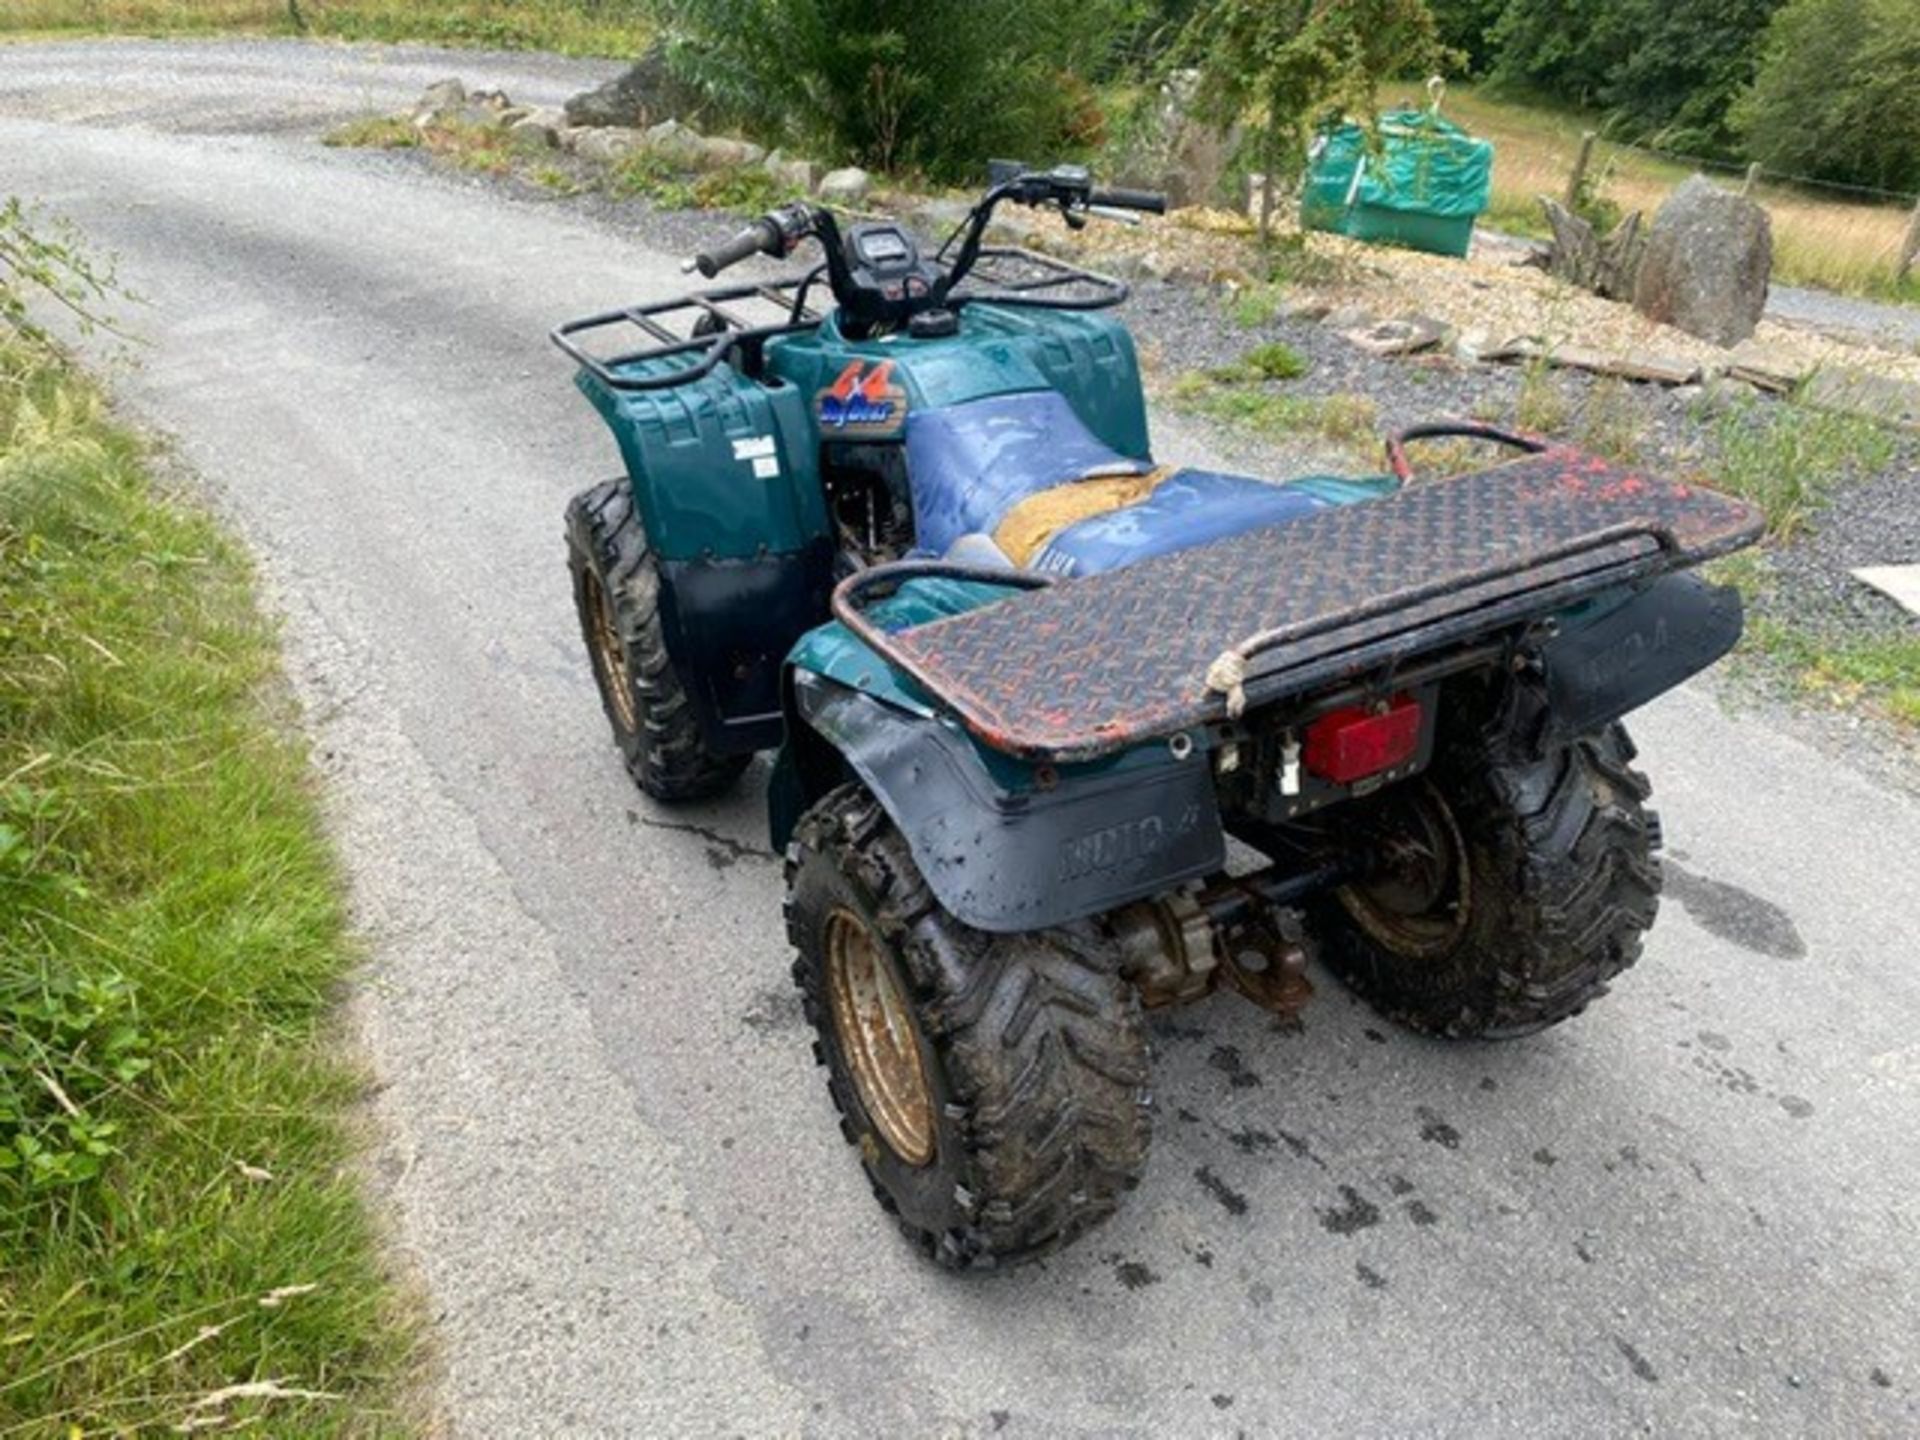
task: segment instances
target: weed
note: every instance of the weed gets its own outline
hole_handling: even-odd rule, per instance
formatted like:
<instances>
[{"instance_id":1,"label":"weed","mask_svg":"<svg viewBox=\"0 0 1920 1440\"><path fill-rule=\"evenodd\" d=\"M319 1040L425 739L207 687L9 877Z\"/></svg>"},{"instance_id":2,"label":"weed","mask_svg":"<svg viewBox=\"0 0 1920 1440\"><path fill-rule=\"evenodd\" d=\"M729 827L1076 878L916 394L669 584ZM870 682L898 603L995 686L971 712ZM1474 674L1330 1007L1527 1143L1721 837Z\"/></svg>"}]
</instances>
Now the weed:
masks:
<instances>
[{"instance_id":1,"label":"weed","mask_svg":"<svg viewBox=\"0 0 1920 1440\"><path fill-rule=\"evenodd\" d=\"M1257 347L1246 355L1242 362L1260 378L1268 380L1289 380L1299 378L1307 373L1309 366L1304 356L1292 347L1282 342L1270 342Z\"/></svg>"},{"instance_id":2,"label":"weed","mask_svg":"<svg viewBox=\"0 0 1920 1440\"><path fill-rule=\"evenodd\" d=\"M1580 410L1574 438L1582 448L1624 465L1634 464L1640 457L1641 422L1633 404L1627 383L1616 377L1605 377L1592 388Z\"/></svg>"},{"instance_id":3,"label":"weed","mask_svg":"<svg viewBox=\"0 0 1920 1440\"><path fill-rule=\"evenodd\" d=\"M1544 434L1558 433L1567 423L1571 412L1571 404L1563 382L1546 357L1531 358L1523 367L1521 388L1515 403L1515 423L1523 430Z\"/></svg>"},{"instance_id":4,"label":"weed","mask_svg":"<svg viewBox=\"0 0 1920 1440\"><path fill-rule=\"evenodd\" d=\"M1235 324L1243 328L1252 329L1268 324L1278 315L1283 293L1282 287L1271 284L1254 284L1240 291L1231 302L1229 313Z\"/></svg>"},{"instance_id":5,"label":"weed","mask_svg":"<svg viewBox=\"0 0 1920 1440\"><path fill-rule=\"evenodd\" d=\"M537 165L526 172L529 182L558 196L569 196L577 194L588 188L575 173L557 165Z\"/></svg>"},{"instance_id":6,"label":"weed","mask_svg":"<svg viewBox=\"0 0 1920 1440\"><path fill-rule=\"evenodd\" d=\"M424 147L438 157L448 161L461 170L503 177L514 169L515 158L505 135L499 130L457 122L434 125L423 133Z\"/></svg>"},{"instance_id":7,"label":"weed","mask_svg":"<svg viewBox=\"0 0 1920 1440\"><path fill-rule=\"evenodd\" d=\"M1231 385L1264 381L1285 381L1299 378L1307 373L1309 365L1305 357L1292 347L1280 342L1271 342L1256 347L1232 364L1208 368L1204 373L1207 379L1221 385Z\"/></svg>"},{"instance_id":8,"label":"weed","mask_svg":"<svg viewBox=\"0 0 1920 1440\"><path fill-rule=\"evenodd\" d=\"M408 149L421 146L423 142L422 132L406 118L390 116L369 116L350 121L328 132L321 141L324 145L340 148Z\"/></svg>"},{"instance_id":9,"label":"weed","mask_svg":"<svg viewBox=\"0 0 1920 1440\"><path fill-rule=\"evenodd\" d=\"M744 213L760 213L791 198L776 178L760 167L738 167L689 176L677 170L655 151L640 149L623 157L607 169L603 182L607 192L618 197L642 196L665 209L729 210Z\"/></svg>"},{"instance_id":10,"label":"weed","mask_svg":"<svg viewBox=\"0 0 1920 1440\"><path fill-rule=\"evenodd\" d=\"M1822 505L1833 486L1850 475L1881 469L1891 460L1895 444L1883 426L1860 416L1819 410L1798 401L1769 401L1747 396L1724 410L1714 430L1718 456L1710 477L1717 486L1755 502L1765 514L1769 535L1779 539L1792 538Z\"/></svg>"},{"instance_id":11,"label":"weed","mask_svg":"<svg viewBox=\"0 0 1920 1440\"><path fill-rule=\"evenodd\" d=\"M1370 451L1378 439L1378 410L1370 397L1352 394L1311 397L1274 390L1253 382L1246 372L1237 370L1225 381L1218 372L1187 371L1175 379L1167 392L1175 405L1271 438L1310 434L1359 451Z\"/></svg>"}]
</instances>

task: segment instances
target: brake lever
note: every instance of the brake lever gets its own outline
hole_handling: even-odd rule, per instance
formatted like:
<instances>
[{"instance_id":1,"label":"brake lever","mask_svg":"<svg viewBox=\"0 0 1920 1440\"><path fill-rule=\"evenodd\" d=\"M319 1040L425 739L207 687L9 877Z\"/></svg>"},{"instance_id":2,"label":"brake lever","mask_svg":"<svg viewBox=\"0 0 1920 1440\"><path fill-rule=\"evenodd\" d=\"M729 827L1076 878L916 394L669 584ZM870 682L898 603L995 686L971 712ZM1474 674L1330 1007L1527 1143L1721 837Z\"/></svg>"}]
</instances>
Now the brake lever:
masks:
<instances>
[{"instance_id":1,"label":"brake lever","mask_svg":"<svg viewBox=\"0 0 1920 1440\"><path fill-rule=\"evenodd\" d=\"M1095 205L1086 205L1081 211L1084 215L1112 221L1131 226L1141 225L1141 216L1135 212L1114 207Z\"/></svg>"}]
</instances>

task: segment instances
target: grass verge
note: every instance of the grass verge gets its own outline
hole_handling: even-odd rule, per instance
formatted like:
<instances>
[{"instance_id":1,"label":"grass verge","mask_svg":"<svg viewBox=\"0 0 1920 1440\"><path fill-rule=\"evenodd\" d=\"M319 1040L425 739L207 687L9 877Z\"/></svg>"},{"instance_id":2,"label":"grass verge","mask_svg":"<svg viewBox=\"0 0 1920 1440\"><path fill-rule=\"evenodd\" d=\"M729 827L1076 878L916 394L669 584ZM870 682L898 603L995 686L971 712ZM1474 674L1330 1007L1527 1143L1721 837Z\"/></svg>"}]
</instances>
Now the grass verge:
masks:
<instances>
[{"instance_id":1,"label":"grass verge","mask_svg":"<svg viewBox=\"0 0 1920 1440\"><path fill-rule=\"evenodd\" d=\"M1782 668L1800 696L1836 705L1866 704L1909 730L1920 729L1920 636L1893 636L1836 641L1824 640L1768 615L1750 615L1743 647Z\"/></svg>"},{"instance_id":2,"label":"grass verge","mask_svg":"<svg viewBox=\"0 0 1920 1440\"><path fill-rule=\"evenodd\" d=\"M1794 622L1777 592L1778 582L1764 550L1743 552L1708 566L1708 579L1737 587L1749 601L1745 627L1738 654L1743 663L1776 684L1783 684L1797 699L1832 708L1863 709L1886 718L1909 734L1920 733L1920 637L1909 630L1876 635L1827 636Z\"/></svg>"},{"instance_id":3,"label":"grass verge","mask_svg":"<svg viewBox=\"0 0 1920 1440\"><path fill-rule=\"evenodd\" d=\"M110 422L90 385L46 351L0 342L0 1436L124 1434L256 1424L272 1435L367 1435L405 1432L404 1395L417 1347L410 1317L377 1258L375 1234L351 1173L350 1115L364 1084L326 1036L336 986L352 961L337 867L322 829L303 748L284 730L274 632L255 608L246 558L204 512L157 489L140 444Z\"/></svg>"},{"instance_id":4,"label":"grass verge","mask_svg":"<svg viewBox=\"0 0 1920 1440\"><path fill-rule=\"evenodd\" d=\"M590 57L638 54L650 31L640 0L345 0L87 0L10 0L0 11L0 34L44 36L67 34L199 35L220 33L305 34L345 40L406 41L499 49L537 49Z\"/></svg>"}]
</instances>

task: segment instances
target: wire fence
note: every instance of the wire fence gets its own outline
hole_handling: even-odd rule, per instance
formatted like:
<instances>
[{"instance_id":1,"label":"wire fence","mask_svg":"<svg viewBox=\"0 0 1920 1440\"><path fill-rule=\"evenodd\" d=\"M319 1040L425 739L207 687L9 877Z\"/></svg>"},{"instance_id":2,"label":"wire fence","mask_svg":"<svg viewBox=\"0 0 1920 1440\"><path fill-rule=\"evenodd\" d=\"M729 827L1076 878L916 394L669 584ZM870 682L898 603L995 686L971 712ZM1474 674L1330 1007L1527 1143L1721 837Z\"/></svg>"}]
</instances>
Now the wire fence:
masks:
<instances>
[{"instance_id":1,"label":"wire fence","mask_svg":"<svg viewBox=\"0 0 1920 1440\"><path fill-rule=\"evenodd\" d=\"M1735 175L1811 191L1870 197L1907 207L1920 203L1920 192L1894 190L1871 186L1852 184L1773 170L1756 163L1745 165L1722 159L1714 159L1636 145L1627 142L1601 140L1609 149L1642 155L1651 161L1684 166L1704 172Z\"/></svg>"},{"instance_id":2,"label":"wire fence","mask_svg":"<svg viewBox=\"0 0 1920 1440\"><path fill-rule=\"evenodd\" d=\"M1654 210L1681 178L1675 171L1696 172L1723 178L1768 210L1773 225L1777 266L1792 280L1844 290L1908 293L1920 283L1920 196L1914 192L1840 182L1606 139L1592 133L1582 138L1579 154L1565 183L1566 195L1599 197L1625 210Z\"/></svg>"}]
</instances>

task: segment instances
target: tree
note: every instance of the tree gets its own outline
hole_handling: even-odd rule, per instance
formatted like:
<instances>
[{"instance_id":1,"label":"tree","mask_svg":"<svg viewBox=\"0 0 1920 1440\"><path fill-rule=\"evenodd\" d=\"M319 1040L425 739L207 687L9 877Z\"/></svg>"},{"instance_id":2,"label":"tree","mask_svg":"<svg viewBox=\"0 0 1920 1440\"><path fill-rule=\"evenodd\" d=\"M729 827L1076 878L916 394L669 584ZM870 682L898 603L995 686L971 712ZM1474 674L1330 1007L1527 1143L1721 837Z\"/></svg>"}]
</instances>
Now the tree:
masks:
<instances>
[{"instance_id":1,"label":"tree","mask_svg":"<svg viewBox=\"0 0 1920 1440\"><path fill-rule=\"evenodd\" d=\"M1639 37L1634 28L1641 0L1599 0L1595 3L1566 4L1564 0L1509 0L1487 37L1495 56L1492 77L1498 84L1537 92L1576 106L1598 106L1611 75L1630 56Z\"/></svg>"},{"instance_id":2,"label":"tree","mask_svg":"<svg viewBox=\"0 0 1920 1440\"><path fill-rule=\"evenodd\" d=\"M1657 134L1665 148L1722 155L1734 152L1736 138L1727 117L1735 98L1753 80L1770 18L1780 7L1783 0L1636 0L1626 9L1639 40L1607 76L1601 99L1638 134Z\"/></svg>"},{"instance_id":3,"label":"tree","mask_svg":"<svg viewBox=\"0 0 1920 1440\"><path fill-rule=\"evenodd\" d=\"M1657 137L1666 148L1727 154L1735 143L1727 115L1735 96L1752 79L1768 22L1783 0L1605 0L1570 6L1559 0L1508 0L1488 39L1498 54L1492 71L1495 82L1577 105L1608 110L1618 130L1631 137Z\"/></svg>"},{"instance_id":4,"label":"tree","mask_svg":"<svg viewBox=\"0 0 1920 1440\"><path fill-rule=\"evenodd\" d=\"M1090 95L1084 77L1097 73L1137 11L1131 0L1078 0L1071 4L1032 4L1027 0L658 0L672 68L710 94L721 112L740 117L766 139L820 145L881 169L919 168L939 178L973 178L996 154L1049 162L1085 128Z\"/></svg>"},{"instance_id":5,"label":"tree","mask_svg":"<svg viewBox=\"0 0 1920 1440\"><path fill-rule=\"evenodd\" d=\"M1175 55L1201 72L1196 114L1221 127L1248 124L1247 151L1253 168L1271 176L1297 176L1304 167L1309 136L1318 125L1349 113L1370 121L1375 112L1378 85L1391 78L1429 73L1448 59L1426 0L1207 0L1189 21Z\"/></svg>"},{"instance_id":6,"label":"tree","mask_svg":"<svg viewBox=\"0 0 1920 1440\"><path fill-rule=\"evenodd\" d=\"M1507 7L1508 0L1429 0L1441 42L1462 57L1463 74L1476 77L1485 74L1496 57L1492 32Z\"/></svg>"},{"instance_id":7,"label":"tree","mask_svg":"<svg viewBox=\"0 0 1920 1440\"><path fill-rule=\"evenodd\" d=\"M1772 19L1756 79L1734 106L1733 121L1753 158L1780 172L1909 192L1920 189L1920 7L1912 0L1790 0Z\"/></svg>"}]
</instances>

